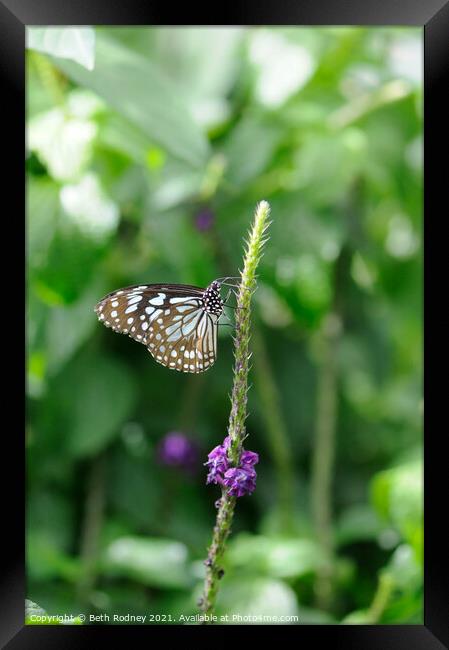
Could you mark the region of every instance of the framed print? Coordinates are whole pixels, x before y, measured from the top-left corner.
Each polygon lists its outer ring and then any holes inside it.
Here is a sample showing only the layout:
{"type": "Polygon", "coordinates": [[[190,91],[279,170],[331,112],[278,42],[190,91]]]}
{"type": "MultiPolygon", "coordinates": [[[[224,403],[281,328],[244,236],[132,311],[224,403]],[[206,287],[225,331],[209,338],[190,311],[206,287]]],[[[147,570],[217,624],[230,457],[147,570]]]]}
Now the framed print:
{"type": "Polygon", "coordinates": [[[300,642],[326,641],[345,648],[449,648],[447,550],[443,533],[445,457],[438,447],[434,426],[424,425],[424,241],[432,295],[426,290],[426,307],[441,309],[441,294],[435,290],[436,263],[444,258],[432,249],[447,182],[447,90],[449,7],[442,2],[387,4],[317,2],[307,6],[237,5],[223,16],[182,9],[174,25],[166,6],[119,5],[0,1],[4,125],[14,144],[6,151],[8,211],[25,240],[25,436],[6,436],[8,465],[15,470],[5,486],[1,626],[5,648],[88,647],[110,635],[146,640],[148,634],[204,636],[275,627],[300,642]],[[25,126],[25,165],[19,148],[25,126]]]}

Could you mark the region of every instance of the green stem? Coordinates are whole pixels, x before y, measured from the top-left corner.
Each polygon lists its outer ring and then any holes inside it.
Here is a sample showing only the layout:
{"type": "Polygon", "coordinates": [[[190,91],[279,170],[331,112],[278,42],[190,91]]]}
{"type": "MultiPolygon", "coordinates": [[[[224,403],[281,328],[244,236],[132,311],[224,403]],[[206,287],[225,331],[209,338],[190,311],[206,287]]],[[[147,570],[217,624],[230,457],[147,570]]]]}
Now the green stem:
{"type": "Polygon", "coordinates": [[[206,168],[205,172],[199,192],[200,201],[208,201],[215,195],[222,180],[226,165],[226,162],[224,158],[221,154],[213,156],[206,168]]]}
{"type": "Polygon", "coordinates": [[[88,478],[87,492],[83,525],[82,529],[80,554],[81,558],[81,574],[78,583],[78,596],[82,606],[88,603],[90,594],[94,586],[96,578],[96,568],[99,539],[103,522],[105,493],[105,457],[101,456],[94,460],[91,466],[88,478]]]}
{"type": "Polygon", "coordinates": [[[280,396],[274,379],[262,333],[256,326],[253,336],[254,365],[256,384],[260,399],[260,405],[263,415],[266,432],[271,454],[276,468],[277,491],[282,530],[286,532],[291,532],[293,527],[294,493],[294,471],[292,459],[293,455],[286,427],[280,406],[280,396]]]}
{"type": "Polygon", "coordinates": [[[324,566],[317,572],[315,590],[317,606],[327,611],[331,605],[333,586],[334,549],[332,504],[333,500],[332,478],[334,473],[334,466],[337,428],[338,376],[338,366],[337,355],[345,318],[345,310],[344,299],[352,262],[353,250],[352,241],[361,241],[360,224],[360,214],[363,203],[363,179],[357,178],[349,194],[345,209],[348,240],[342,247],[334,267],[333,290],[333,302],[330,312],[325,319],[320,333],[321,355],[318,371],[317,413],[312,464],[311,489],[311,506],[317,540],[325,558],[324,566]]]}
{"type": "Polygon", "coordinates": [[[379,577],[379,583],[371,605],[370,606],[367,613],[368,623],[373,624],[378,623],[389,602],[393,590],[395,585],[393,577],[388,572],[382,572],[379,577]]]}
{"type": "Polygon", "coordinates": [[[311,484],[311,506],[317,540],[325,559],[325,563],[317,574],[315,588],[318,607],[322,609],[328,609],[330,602],[332,590],[332,572],[334,547],[333,538],[332,503],[332,478],[334,466],[336,428],[337,412],[337,379],[336,356],[340,326],[338,316],[334,313],[330,313],[324,323],[321,335],[321,360],[318,379],[316,429],[315,429],[311,484]]]}
{"type": "MultiPolygon", "coordinates": [[[[238,466],[246,433],[245,425],[247,400],[249,364],[250,355],[249,350],[250,333],[251,297],[256,288],[256,270],[262,254],[266,230],[269,225],[268,218],[270,210],[269,205],[266,201],[261,201],[256,208],[253,225],[249,235],[237,299],[235,345],[234,352],[234,375],[228,431],[230,441],[228,456],[231,465],[238,466]]],[[[203,594],[199,602],[202,612],[210,617],[214,612],[220,579],[223,574],[220,562],[225,550],[225,544],[231,529],[236,499],[229,494],[223,489],[213,533],[212,542],[208,550],[203,594]]]]}

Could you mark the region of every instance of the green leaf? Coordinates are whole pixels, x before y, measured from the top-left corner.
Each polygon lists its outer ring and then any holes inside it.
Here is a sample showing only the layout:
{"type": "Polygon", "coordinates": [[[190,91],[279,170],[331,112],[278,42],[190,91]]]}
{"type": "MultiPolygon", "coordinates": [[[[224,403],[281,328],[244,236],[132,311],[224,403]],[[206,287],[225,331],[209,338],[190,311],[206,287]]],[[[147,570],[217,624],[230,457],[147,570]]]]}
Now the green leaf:
{"type": "MultiPolygon", "coordinates": [[[[65,427],[64,431],[59,431],[64,440],[68,453],[75,457],[92,456],[102,450],[120,431],[120,427],[132,411],[136,398],[136,386],[132,375],[125,365],[109,357],[79,355],[55,380],[56,384],[53,388],[53,397],[61,412],[62,420],[60,425],[65,427]]],[[[95,319],[93,312],[91,317],[95,319]]]]}
{"type": "Polygon", "coordinates": [[[156,468],[151,467],[151,461],[146,454],[140,453],[140,457],[132,457],[120,446],[115,452],[110,470],[110,481],[108,485],[108,499],[116,511],[125,516],[126,520],[138,528],[146,531],[151,525],[157,525],[158,516],[161,511],[160,504],[164,497],[164,489],[160,475],[156,468]]]}
{"type": "Polygon", "coordinates": [[[85,291],[94,269],[103,256],[105,242],[110,238],[118,224],[118,209],[116,204],[107,197],[100,186],[96,176],[89,174],[84,177],[78,185],[64,185],[61,191],[54,182],[47,179],[29,179],[27,201],[27,221],[29,272],[33,292],[29,300],[31,306],[37,294],[42,302],[50,305],[71,304],[85,291]],[[63,200],[65,211],[61,209],[63,200]]]}
{"type": "Polygon", "coordinates": [[[54,547],[61,551],[70,552],[72,537],[75,531],[75,518],[74,505],[71,503],[61,494],[48,488],[36,487],[33,492],[29,495],[27,502],[27,530],[30,532],[37,532],[51,539],[54,547]]]}
{"type": "Polygon", "coordinates": [[[233,624],[244,623],[248,624],[255,623],[276,623],[276,617],[298,617],[294,620],[282,622],[299,623],[299,612],[295,592],[282,581],[259,577],[252,580],[238,579],[223,579],[222,588],[218,595],[217,608],[217,615],[229,615],[228,623],[233,624]],[[267,617],[264,621],[263,617],[267,617]]]}
{"type": "Polygon", "coordinates": [[[212,277],[216,274],[216,270],[212,252],[206,239],[198,235],[191,222],[187,219],[184,211],[178,210],[171,210],[165,212],[162,218],[152,220],[148,225],[148,229],[152,242],[162,259],[169,263],[171,269],[175,271],[177,277],[182,277],[186,281],[198,286],[206,286],[212,277]],[[178,242],[183,242],[181,248],[178,242]]]}
{"type": "Polygon", "coordinates": [[[52,535],[45,532],[36,530],[27,533],[27,566],[30,579],[41,581],[57,579],[61,579],[73,584],[80,575],[80,570],[79,559],[68,555],[56,547],[52,535]]]}
{"type": "Polygon", "coordinates": [[[239,186],[246,184],[258,176],[268,165],[283,135],[282,128],[258,116],[248,115],[232,131],[224,146],[223,150],[227,163],[226,178],[232,183],[239,186]]]}
{"type": "Polygon", "coordinates": [[[418,560],[422,563],[423,533],[423,501],[422,468],[421,463],[416,463],[409,466],[405,466],[402,471],[398,471],[394,478],[391,490],[391,516],[392,520],[397,526],[401,532],[405,540],[409,542],[414,549],[418,560]]]}
{"type": "Polygon", "coordinates": [[[146,156],[149,149],[149,143],[144,131],[138,127],[132,122],[124,117],[120,114],[109,110],[103,118],[99,135],[101,142],[127,156],[136,162],[142,165],[146,163],[146,156]]]}
{"type": "Polygon", "coordinates": [[[27,184],[27,247],[29,264],[31,269],[37,268],[45,264],[49,247],[55,232],[60,205],[59,202],[59,190],[57,185],[49,179],[35,179],[29,176],[27,184]]]}
{"type": "Polygon", "coordinates": [[[72,582],[77,575],[79,566],[78,559],[69,555],[75,530],[75,515],[73,505],[61,494],[51,488],[45,489],[35,487],[29,496],[27,507],[27,571],[30,579],[40,581],[51,579],[64,579],[72,582]]]}
{"type": "Polygon", "coordinates": [[[50,375],[58,372],[63,364],[67,362],[74,353],[89,336],[97,325],[97,321],[92,315],[92,308],[106,291],[103,282],[97,282],[86,290],[77,302],[73,305],[62,307],[57,306],[50,310],[46,330],[48,355],[47,356],[47,368],[50,375]]]}
{"type": "Polygon", "coordinates": [[[27,509],[27,572],[30,580],[42,581],[54,579],[64,579],[72,583],[78,572],[78,559],[68,555],[74,530],[74,522],[72,509],[63,497],[54,492],[35,489],[30,498],[27,509]]]}
{"type": "Polygon", "coordinates": [[[304,311],[317,312],[323,313],[328,306],[331,300],[332,294],[329,265],[325,263],[316,256],[304,254],[297,260],[296,277],[296,289],[299,302],[304,311]]]}
{"type": "Polygon", "coordinates": [[[108,546],[104,555],[103,569],[107,575],[128,577],[150,586],[173,589],[186,588],[190,585],[191,581],[187,565],[188,555],[186,547],[180,542],[164,539],[156,539],[133,537],[124,537],[117,539],[108,546]]]}
{"type": "Polygon", "coordinates": [[[228,549],[227,560],[232,567],[250,572],[261,573],[275,577],[296,577],[315,572],[323,563],[323,558],[318,548],[314,542],[304,539],[280,539],[242,534],[233,540],[228,549]]]}
{"type": "Polygon", "coordinates": [[[398,529],[402,536],[414,549],[416,558],[420,562],[422,562],[423,539],[423,501],[422,462],[415,462],[399,466],[379,473],[374,479],[372,485],[372,496],[373,502],[380,515],[390,521],[398,529]]]}
{"type": "Polygon", "coordinates": [[[151,208],[157,212],[161,212],[172,209],[176,206],[187,203],[196,197],[201,190],[201,186],[203,175],[201,171],[188,167],[184,164],[180,164],[180,161],[172,159],[168,161],[161,173],[159,181],[154,190],[151,194],[150,201],[151,208]]]}
{"type": "Polygon", "coordinates": [[[376,538],[382,528],[380,521],[371,507],[364,504],[348,507],[342,514],[338,522],[336,533],[336,537],[338,545],[345,545],[357,541],[377,539],[376,538]]]}
{"type": "Polygon", "coordinates": [[[28,27],[26,31],[27,37],[27,47],[41,52],[65,59],[71,59],[89,70],[93,70],[95,62],[95,30],[91,27],[75,27],[53,28],[28,27]]]}
{"type": "Polygon", "coordinates": [[[361,129],[349,128],[339,133],[317,134],[308,134],[296,153],[297,165],[295,183],[302,191],[316,206],[329,205],[334,206],[339,201],[344,199],[355,177],[365,173],[368,155],[368,142],[365,134],[361,129]]]}
{"type": "MultiPolygon", "coordinates": [[[[56,224],[46,244],[46,255],[40,254],[37,260],[42,262],[33,278],[35,284],[33,288],[43,302],[52,305],[71,304],[82,295],[92,277],[94,269],[98,265],[106,251],[106,245],[117,229],[119,218],[119,209],[115,202],[110,199],[101,186],[97,175],[90,173],[82,177],[79,183],[62,186],[59,195],[59,203],[55,220],[56,224]]],[[[29,221],[40,220],[41,210],[37,204],[30,204],[29,221]]]]}
{"type": "Polygon", "coordinates": [[[108,38],[103,34],[97,34],[96,67],[92,73],[75,63],[61,59],[53,59],[54,63],[66,74],[79,84],[91,89],[101,97],[115,110],[141,129],[148,139],[147,147],[158,144],[177,157],[194,166],[203,166],[208,154],[208,144],[206,138],[189,114],[187,107],[179,96],[177,86],[167,79],[151,61],[118,44],[118,42],[108,38]]]}
{"type": "Polygon", "coordinates": [[[374,506],[379,514],[384,520],[388,519],[390,510],[391,474],[387,471],[377,474],[373,480],[371,486],[371,498],[374,506]]]}
{"type": "Polygon", "coordinates": [[[352,612],[343,618],[341,622],[343,624],[351,624],[366,625],[370,623],[371,621],[368,610],[357,610],[352,612]]]}
{"type": "Polygon", "coordinates": [[[415,558],[412,547],[406,544],[402,544],[394,552],[388,565],[388,572],[394,580],[395,586],[404,591],[413,591],[419,589],[422,584],[422,570],[415,558]]]}
{"type": "Polygon", "coordinates": [[[406,544],[401,544],[394,552],[387,566],[381,571],[379,585],[389,586],[390,591],[380,615],[378,622],[385,624],[394,623],[423,623],[423,570],[412,547],[406,544]]]}
{"type": "Polygon", "coordinates": [[[26,599],[25,600],[25,614],[26,618],[30,617],[34,615],[43,616],[46,614],[46,611],[41,607],[37,604],[30,600],[26,599]]]}
{"type": "Polygon", "coordinates": [[[302,624],[314,625],[319,624],[332,624],[337,622],[335,618],[330,614],[326,612],[320,610],[299,606],[299,623],[302,624]]]}
{"type": "Polygon", "coordinates": [[[80,297],[91,279],[95,268],[99,264],[104,254],[104,250],[91,240],[81,233],[77,227],[69,224],[67,228],[59,228],[50,244],[45,266],[40,268],[33,279],[34,284],[33,289],[37,294],[41,301],[51,306],[58,305],[71,304],[80,297]]]}
{"type": "Polygon", "coordinates": [[[46,165],[49,173],[55,180],[66,181],[77,179],[90,161],[93,143],[97,133],[97,125],[91,120],[68,114],[66,109],[57,107],[45,113],[36,116],[28,123],[28,147],[37,154],[42,163],[46,165]]]}
{"type": "Polygon", "coordinates": [[[118,207],[105,193],[96,174],[89,172],[82,177],[78,183],[63,186],[60,193],[61,203],[68,218],[84,236],[97,243],[101,243],[106,240],[115,232],[119,221],[119,212],[118,207]]]}
{"type": "Polygon", "coordinates": [[[47,88],[41,82],[35,64],[35,59],[36,55],[31,52],[26,52],[26,86],[27,90],[26,101],[26,116],[28,120],[38,114],[49,110],[53,108],[53,99],[47,88]]]}
{"type": "Polygon", "coordinates": [[[405,624],[414,624],[423,625],[424,620],[423,596],[422,591],[413,593],[409,592],[395,598],[383,614],[380,622],[387,625],[400,623],[405,624]]]}
{"type": "Polygon", "coordinates": [[[82,621],[80,617],[69,614],[60,614],[54,615],[48,614],[45,610],[35,603],[27,599],[25,601],[25,625],[82,625],[82,621]]]}

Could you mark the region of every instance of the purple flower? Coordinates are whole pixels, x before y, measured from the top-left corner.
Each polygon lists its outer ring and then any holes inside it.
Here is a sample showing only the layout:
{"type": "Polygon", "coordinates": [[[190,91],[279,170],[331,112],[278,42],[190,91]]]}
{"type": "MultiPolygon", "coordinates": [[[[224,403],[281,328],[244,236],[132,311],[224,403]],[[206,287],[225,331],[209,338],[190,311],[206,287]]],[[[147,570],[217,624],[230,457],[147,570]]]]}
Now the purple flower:
{"type": "Polygon", "coordinates": [[[242,450],[240,462],[238,467],[230,467],[229,460],[227,454],[231,441],[228,435],[224,440],[222,445],[217,446],[208,454],[208,460],[205,464],[208,468],[208,472],[206,484],[212,483],[221,485],[227,488],[229,495],[239,497],[246,494],[250,494],[255,490],[257,474],[253,466],[259,462],[259,455],[254,452],[242,450]]]}
{"type": "Polygon", "coordinates": [[[259,456],[256,452],[248,451],[243,451],[241,456],[240,463],[244,468],[252,467],[259,462],[259,456]]]}
{"type": "Polygon", "coordinates": [[[256,481],[257,475],[255,470],[249,466],[244,466],[246,467],[232,468],[227,470],[224,476],[223,483],[228,489],[229,496],[243,497],[246,494],[251,494],[256,489],[256,481]]]}
{"type": "Polygon", "coordinates": [[[227,456],[227,451],[224,444],[216,447],[208,454],[208,460],[205,464],[208,468],[208,472],[206,484],[213,483],[217,484],[222,482],[223,475],[227,470],[229,466],[229,462],[227,456]]]}
{"type": "Polygon", "coordinates": [[[201,210],[196,214],[194,218],[195,226],[200,232],[208,231],[212,226],[215,219],[215,215],[210,209],[206,208],[201,210]]]}
{"type": "Polygon", "coordinates": [[[188,470],[192,470],[196,464],[197,458],[197,448],[194,442],[192,441],[183,433],[174,431],[166,434],[159,443],[157,452],[160,462],[168,466],[177,467],[188,470]]]}

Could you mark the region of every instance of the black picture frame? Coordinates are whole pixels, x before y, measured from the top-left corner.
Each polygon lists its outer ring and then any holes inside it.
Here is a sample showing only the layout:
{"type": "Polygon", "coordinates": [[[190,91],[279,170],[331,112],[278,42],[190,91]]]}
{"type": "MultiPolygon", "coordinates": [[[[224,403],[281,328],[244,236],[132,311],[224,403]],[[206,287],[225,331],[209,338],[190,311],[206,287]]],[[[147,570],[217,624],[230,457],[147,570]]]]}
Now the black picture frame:
{"type": "MultiPolygon", "coordinates": [[[[424,184],[426,283],[425,302],[426,316],[434,305],[434,281],[445,272],[436,268],[445,258],[436,254],[435,232],[447,214],[448,167],[447,163],[449,99],[449,3],[438,0],[303,0],[266,1],[263,5],[249,0],[214,6],[214,14],[205,7],[186,5],[171,8],[168,4],[135,0],[114,4],[105,0],[80,0],[76,3],[64,0],[0,0],[0,75],[2,86],[3,133],[11,136],[11,145],[7,150],[7,168],[4,173],[9,202],[8,215],[14,215],[14,238],[22,252],[24,230],[17,228],[21,215],[25,214],[24,157],[19,143],[23,143],[25,115],[25,27],[31,25],[168,25],[173,23],[177,25],[379,25],[422,26],[424,31],[425,137],[425,163],[424,184]]],[[[425,589],[424,625],[305,625],[276,627],[276,638],[287,633],[300,644],[330,642],[339,648],[413,650],[449,647],[449,584],[446,536],[444,532],[444,496],[447,492],[447,460],[439,441],[444,435],[444,419],[438,420],[438,426],[431,427],[426,414],[425,423],[425,589]]],[[[23,507],[25,494],[24,468],[24,442],[16,425],[5,432],[3,457],[13,472],[10,479],[3,470],[3,546],[0,579],[0,643],[10,649],[93,647],[112,632],[114,640],[134,644],[138,636],[148,641],[155,628],[127,626],[24,626],[25,572],[25,552],[23,507]]],[[[194,638],[219,633],[210,626],[184,626],[181,640],[192,643],[194,638]]],[[[240,626],[238,634],[243,643],[254,626],[240,626]]],[[[219,631],[220,639],[229,639],[233,628],[224,626],[219,631]]],[[[438,400],[426,385],[425,396],[431,407],[438,400]]],[[[427,350],[436,349],[437,339],[426,336],[427,350]]],[[[159,628],[169,639],[177,626],[159,628]]]]}

